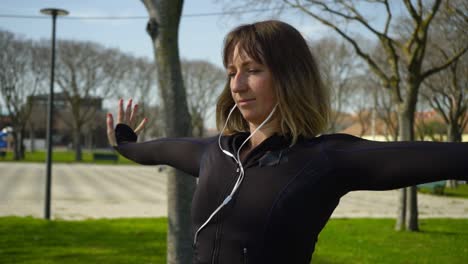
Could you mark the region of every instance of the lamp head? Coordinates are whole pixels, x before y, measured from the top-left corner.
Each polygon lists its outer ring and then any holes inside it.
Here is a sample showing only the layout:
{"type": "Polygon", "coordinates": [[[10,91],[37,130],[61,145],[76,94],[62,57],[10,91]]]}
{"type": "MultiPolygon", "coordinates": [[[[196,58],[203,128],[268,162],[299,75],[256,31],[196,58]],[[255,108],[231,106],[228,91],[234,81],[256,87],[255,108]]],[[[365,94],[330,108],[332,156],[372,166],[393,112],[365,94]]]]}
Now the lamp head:
{"type": "Polygon", "coordinates": [[[41,9],[40,11],[42,14],[56,16],[65,16],[69,14],[69,12],[63,9],[51,8],[44,8],[46,9],[41,9]]]}

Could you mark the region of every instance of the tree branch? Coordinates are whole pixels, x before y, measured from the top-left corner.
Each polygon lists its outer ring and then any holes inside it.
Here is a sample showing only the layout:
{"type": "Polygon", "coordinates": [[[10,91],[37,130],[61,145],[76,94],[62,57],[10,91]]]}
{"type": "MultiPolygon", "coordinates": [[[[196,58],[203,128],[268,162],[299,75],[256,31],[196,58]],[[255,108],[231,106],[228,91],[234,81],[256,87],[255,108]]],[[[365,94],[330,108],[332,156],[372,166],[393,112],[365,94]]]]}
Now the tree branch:
{"type": "Polygon", "coordinates": [[[467,50],[468,50],[468,46],[466,46],[451,58],[448,60],[443,64],[435,67],[424,72],[421,76],[421,80],[423,80],[428,77],[435,73],[439,72],[439,71],[443,70],[448,67],[454,62],[459,59],[462,55],[464,55],[467,50]]]}
{"type": "MultiPolygon", "coordinates": [[[[378,31],[367,22],[363,17],[355,8],[344,1],[342,0],[339,1],[342,5],[352,13],[355,15],[353,16],[347,15],[339,11],[330,8],[329,5],[325,4],[323,1],[319,1],[309,0],[310,3],[320,6],[325,11],[330,13],[341,17],[348,20],[353,20],[358,22],[368,29],[370,31],[379,37],[387,37],[382,33],[378,31]]],[[[287,3],[292,4],[287,0],[283,0],[287,3]]],[[[298,1],[296,0],[296,5],[299,5],[298,1]]]]}
{"type": "Polygon", "coordinates": [[[305,8],[303,5],[289,3],[291,2],[284,0],[293,7],[301,10],[307,14],[311,16],[323,24],[331,28],[348,41],[354,48],[357,54],[365,60],[369,65],[372,71],[378,76],[382,79],[382,81],[388,84],[390,81],[390,79],[368,54],[363,52],[355,40],[354,40],[347,34],[335,25],[305,8]]]}
{"type": "Polygon", "coordinates": [[[406,7],[406,8],[413,19],[414,20],[418,22],[422,21],[420,16],[414,7],[410,0],[405,0],[403,1],[406,7]]]}
{"type": "Polygon", "coordinates": [[[388,14],[386,19],[385,26],[383,34],[386,35],[388,35],[388,32],[390,25],[392,17],[391,9],[389,5],[387,0],[386,0],[382,2],[385,6],[387,13],[388,14]]]}

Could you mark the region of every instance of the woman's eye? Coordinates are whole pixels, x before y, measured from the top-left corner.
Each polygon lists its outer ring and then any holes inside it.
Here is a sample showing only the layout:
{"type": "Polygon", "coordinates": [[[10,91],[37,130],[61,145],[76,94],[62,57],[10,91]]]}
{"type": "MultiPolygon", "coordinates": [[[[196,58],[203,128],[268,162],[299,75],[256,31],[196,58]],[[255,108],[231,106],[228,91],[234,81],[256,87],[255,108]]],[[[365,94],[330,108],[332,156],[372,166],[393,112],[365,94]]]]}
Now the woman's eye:
{"type": "Polygon", "coordinates": [[[251,73],[257,73],[261,71],[257,69],[256,69],[249,69],[248,72],[251,73]]]}
{"type": "Polygon", "coordinates": [[[227,72],[227,76],[230,78],[232,78],[237,74],[234,72],[230,72],[228,74],[227,72]]]}

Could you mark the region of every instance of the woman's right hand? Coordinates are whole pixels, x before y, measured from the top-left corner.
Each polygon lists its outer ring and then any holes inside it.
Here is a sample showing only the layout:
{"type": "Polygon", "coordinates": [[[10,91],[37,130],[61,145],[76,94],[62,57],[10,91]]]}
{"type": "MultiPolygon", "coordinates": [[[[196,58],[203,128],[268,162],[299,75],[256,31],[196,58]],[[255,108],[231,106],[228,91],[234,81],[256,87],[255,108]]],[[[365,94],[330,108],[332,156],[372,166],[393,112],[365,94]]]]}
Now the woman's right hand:
{"type": "MultiPolygon", "coordinates": [[[[138,107],[138,103],[134,105],[132,110],[132,99],[129,100],[125,110],[125,112],[123,106],[123,99],[120,99],[118,109],[117,124],[125,124],[132,128],[137,135],[142,131],[144,127],[147,122],[147,118],[144,118],[135,129],[136,123],[136,119],[138,107]]],[[[114,147],[118,145],[116,140],[114,124],[113,117],[111,113],[107,113],[107,133],[109,144],[114,147]]]]}

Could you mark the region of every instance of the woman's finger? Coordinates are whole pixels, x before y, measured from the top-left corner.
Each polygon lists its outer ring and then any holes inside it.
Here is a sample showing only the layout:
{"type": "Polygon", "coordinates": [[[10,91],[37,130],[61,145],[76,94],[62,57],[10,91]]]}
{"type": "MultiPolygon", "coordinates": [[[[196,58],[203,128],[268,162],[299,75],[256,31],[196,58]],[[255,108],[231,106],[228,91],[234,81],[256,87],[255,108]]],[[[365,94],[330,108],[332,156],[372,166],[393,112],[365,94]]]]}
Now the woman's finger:
{"type": "Polygon", "coordinates": [[[144,118],[139,125],[135,130],[134,132],[138,135],[144,128],[144,127],[148,120],[147,118],[144,118]]]}
{"type": "Polygon", "coordinates": [[[124,116],[123,103],[123,99],[120,99],[119,101],[118,110],[117,123],[123,123],[124,121],[124,116]]]}
{"type": "Polygon", "coordinates": [[[117,146],[116,138],[115,135],[113,118],[112,114],[108,113],[107,116],[107,133],[109,144],[112,146],[117,146]]]}
{"type": "Polygon", "coordinates": [[[130,125],[130,117],[132,110],[132,99],[130,99],[127,104],[125,112],[125,124],[130,125]]]}
{"type": "Polygon", "coordinates": [[[129,121],[129,125],[132,129],[135,126],[137,113],[138,109],[138,104],[135,104],[131,113],[129,121]]]}

